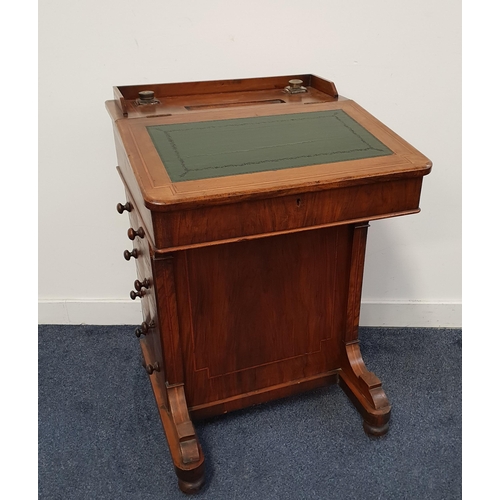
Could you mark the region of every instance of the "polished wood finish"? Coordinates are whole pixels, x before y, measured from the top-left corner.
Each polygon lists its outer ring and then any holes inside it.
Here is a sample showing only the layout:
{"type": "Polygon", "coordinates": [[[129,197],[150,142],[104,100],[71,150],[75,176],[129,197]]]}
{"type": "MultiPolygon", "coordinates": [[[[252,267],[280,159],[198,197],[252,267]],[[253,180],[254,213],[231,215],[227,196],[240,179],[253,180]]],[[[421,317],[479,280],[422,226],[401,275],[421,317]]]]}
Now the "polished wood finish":
{"type": "MultiPolygon", "coordinates": [[[[213,206],[247,200],[267,200],[270,194],[277,195],[299,194],[303,192],[318,192],[330,189],[382,183],[389,180],[420,178],[430,172],[431,162],[354,102],[347,100],[336,100],[310,105],[298,103],[199,111],[188,115],[180,113],[172,116],[128,119],[113,113],[118,134],[127,144],[128,154],[119,160],[125,182],[137,184],[145,205],[153,214],[203,206],[213,206]],[[392,156],[387,156],[335,163],[333,169],[331,164],[310,165],[296,168],[172,183],[149,137],[146,126],[175,123],[193,123],[200,119],[204,121],[322,111],[343,110],[394,152],[392,156]],[[125,166],[130,163],[131,173],[125,166]]],[[[139,206],[142,215],[146,219],[144,210],[139,206]]],[[[107,108],[112,112],[112,105],[107,108]]]]}
{"type": "Polygon", "coordinates": [[[204,458],[192,421],[338,382],[360,413],[366,434],[377,436],[387,433],[391,408],[380,381],[364,364],[358,338],[358,329],[368,221],[418,212],[423,177],[431,171],[431,162],[410,145],[351,100],[339,96],[333,83],[311,75],[292,75],[279,77],[121,87],[114,87],[115,100],[105,103],[113,121],[119,173],[125,188],[127,204],[118,206],[122,214],[130,206],[128,236],[133,242],[133,251],[124,253],[126,260],[135,257],[138,278],[130,297],[141,299],[144,323],[134,331],[140,342],[181,490],[187,493],[197,492],[204,482],[204,458]],[[190,123],[238,118],[306,113],[320,110],[343,110],[394,153],[385,156],[172,183],[147,132],[147,125],[190,123]],[[308,92],[288,95],[283,89],[291,79],[301,79],[308,92]],[[138,92],[152,89],[159,104],[138,105],[138,92]]]}
{"type": "Polygon", "coordinates": [[[310,89],[305,102],[312,103],[337,98],[338,94],[333,82],[328,81],[314,75],[281,76],[275,77],[208,81],[180,83],[138,85],[113,87],[114,103],[122,115],[130,117],[158,115],[166,116],[171,112],[179,113],[202,107],[224,106],[228,104],[255,105],[262,101],[275,101],[294,102],[292,95],[290,100],[282,91],[289,83],[290,79],[300,79],[310,89]],[[142,107],[138,105],[137,100],[140,92],[145,90],[154,91],[155,99],[160,100],[160,104],[154,107],[142,107]],[[205,96],[211,96],[218,94],[216,103],[204,100],[205,96]],[[274,93],[278,98],[265,98],[269,93],[274,93]]]}

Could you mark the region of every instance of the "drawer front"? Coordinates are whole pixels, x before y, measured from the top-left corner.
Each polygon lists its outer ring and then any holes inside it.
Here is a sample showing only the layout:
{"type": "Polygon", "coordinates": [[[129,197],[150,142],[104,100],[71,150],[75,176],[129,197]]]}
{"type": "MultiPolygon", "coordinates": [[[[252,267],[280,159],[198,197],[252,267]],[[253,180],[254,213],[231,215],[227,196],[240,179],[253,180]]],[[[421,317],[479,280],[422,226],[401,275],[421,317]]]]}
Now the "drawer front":
{"type": "Polygon", "coordinates": [[[362,220],[371,220],[418,212],[422,178],[413,178],[346,187],[323,191],[301,193],[293,195],[221,205],[217,205],[180,211],[164,212],[156,211],[152,213],[157,248],[163,250],[215,242],[228,241],[264,235],[276,234],[350,223],[362,220]]]}

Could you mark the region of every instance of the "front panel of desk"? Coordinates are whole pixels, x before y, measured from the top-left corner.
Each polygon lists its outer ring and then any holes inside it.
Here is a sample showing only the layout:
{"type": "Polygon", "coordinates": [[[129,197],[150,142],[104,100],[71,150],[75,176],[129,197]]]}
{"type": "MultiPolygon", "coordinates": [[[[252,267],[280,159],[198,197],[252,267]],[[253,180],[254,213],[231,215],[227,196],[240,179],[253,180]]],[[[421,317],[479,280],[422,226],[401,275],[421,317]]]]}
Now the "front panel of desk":
{"type": "Polygon", "coordinates": [[[192,421],[338,382],[361,414],[366,433],[377,436],[387,432],[391,407],[378,377],[364,366],[357,337],[368,221],[418,212],[423,176],[430,172],[431,162],[358,105],[338,95],[334,84],[313,75],[291,75],[282,77],[121,87],[114,88],[115,99],[105,104],[113,120],[119,172],[125,188],[126,201],[117,205],[120,212],[128,212],[131,224],[127,234],[133,246],[125,251],[125,259],[136,262],[137,277],[129,296],[142,302],[143,320],[135,332],[141,344],[145,368],[151,382],[181,489],[187,493],[198,491],[204,481],[204,458],[192,421]]]}

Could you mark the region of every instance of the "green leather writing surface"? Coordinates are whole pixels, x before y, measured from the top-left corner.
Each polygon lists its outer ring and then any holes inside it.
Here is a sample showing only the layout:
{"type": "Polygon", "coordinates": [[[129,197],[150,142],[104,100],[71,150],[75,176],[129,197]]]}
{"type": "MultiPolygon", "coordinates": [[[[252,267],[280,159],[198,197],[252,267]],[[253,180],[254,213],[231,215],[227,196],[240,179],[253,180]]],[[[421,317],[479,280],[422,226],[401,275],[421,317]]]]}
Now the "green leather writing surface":
{"type": "Polygon", "coordinates": [[[171,180],[176,182],[291,168],[312,165],[391,155],[393,152],[342,110],[325,111],[188,123],[147,126],[149,135],[171,180]]]}

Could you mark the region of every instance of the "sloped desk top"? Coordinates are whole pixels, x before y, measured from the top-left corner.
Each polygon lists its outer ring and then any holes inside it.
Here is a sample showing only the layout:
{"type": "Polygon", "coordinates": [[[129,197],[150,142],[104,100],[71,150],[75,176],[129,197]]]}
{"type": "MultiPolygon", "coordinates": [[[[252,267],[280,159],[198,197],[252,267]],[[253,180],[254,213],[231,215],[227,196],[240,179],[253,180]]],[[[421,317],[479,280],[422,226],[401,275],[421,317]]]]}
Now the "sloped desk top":
{"type": "Polygon", "coordinates": [[[284,102],[282,89],[244,93],[242,98],[252,94],[253,104],[227,107],[223,102],[236,99],[232,93],[210,93],[199,96],[176,96],[155,112],[123,115],[116,101],[107,101],[106,105],[123,143],[146,205],[151,210],[169,210],[207,204],[227,203],[242,198],[259,198],[274,193],[287,194],[326,189],[334,187],[406,177],[421,177],[431,171],[431,161],[353,101],[340,96],[311,102],[313,93],[284,102]],[[258,93],[260,101],[255,99],[254,93],[258,93]]]}

